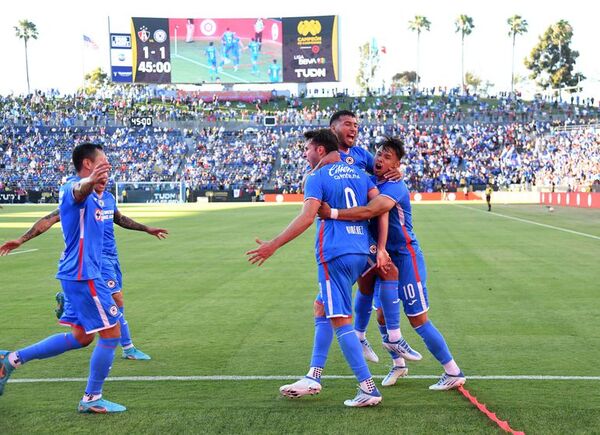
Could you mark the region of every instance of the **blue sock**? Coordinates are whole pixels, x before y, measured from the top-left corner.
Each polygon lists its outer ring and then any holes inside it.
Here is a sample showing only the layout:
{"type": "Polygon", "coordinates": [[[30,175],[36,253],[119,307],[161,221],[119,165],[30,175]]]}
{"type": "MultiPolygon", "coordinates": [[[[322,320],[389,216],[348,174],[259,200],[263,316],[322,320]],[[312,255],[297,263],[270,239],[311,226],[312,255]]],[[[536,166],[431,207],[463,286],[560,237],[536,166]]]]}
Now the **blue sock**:
{"type": "Polygon", "coordinates": [[[355,333],[352,325],[345,325],[336,329],[337,338],[345,358],[353,372],[359,382],[363,382],[371,377],[366,361],[363,355],[361,345],[359,340],[355,333]]]}
{"type": "Polygon", "coordinates": [[[115,354],[115,350],[119,343],[119,338],[99,338],[90,360],[90,372],[85,392],[87,394],[101,394],[103,384],[109,373],[115,354]]]}
{"type": "Polygon", "coordinates": [[[329,349],[333,340],[333,328],[329,319],[325,317],[315,317],[315,332],[312,356],[310,366],[324,368],[327,360],[329,349]]]}
{"type": "Polygon", "coordinates": [[[129,327],[127,322],[124,316],[124,307],[119,307],[119,309],[121,316],[119,320],[121,331],[121,336],[120,343],[123,348],[132,344],[132,342],[129,327]]]}
{"type": "Polygon", "coordinates": [[[369,295],[365,295],[360,290],[356,292],[354,303],[355,318],[354,327],[356,331],[365,332],[369,323],[372,310],[373,300],[373,294],[369,295]]]}
{"type": "Polygon", "coordinates": [[[416,328],[415,330],[421,337],[429,350],[432,354],[442,365],[448,363],[453,359],[444,338],[430,320],[429,320],[422,325],[416,328]]]}
{"type": "Polygon", "coordinates": [[[24,363],[36,359],[43,359],[56,356],[70,350],[82,348],[82,346],[75,338],[72,333],[62,333],[50,336],[43,340],[37,343],[22,349],[16,352],[21,363],[24,363]]]}
{"type": "MultiPolygon", "coordinates": [[[[378,324],[379,330],[383,340],[387,339],[387,329],[386,325],[382,325],[378,324]]],[[[387,350],[392,359],[396,359],[401,357],[402,356],[393,351],[389,350],[387,350]]]]}
{"type": "Polygon", "coordinates": [[[398,295],[398,280],[394,281],[382,281],[379,296],[385,319],[387,329],[392,330],[400,328],[400,305],[398,295]]]}

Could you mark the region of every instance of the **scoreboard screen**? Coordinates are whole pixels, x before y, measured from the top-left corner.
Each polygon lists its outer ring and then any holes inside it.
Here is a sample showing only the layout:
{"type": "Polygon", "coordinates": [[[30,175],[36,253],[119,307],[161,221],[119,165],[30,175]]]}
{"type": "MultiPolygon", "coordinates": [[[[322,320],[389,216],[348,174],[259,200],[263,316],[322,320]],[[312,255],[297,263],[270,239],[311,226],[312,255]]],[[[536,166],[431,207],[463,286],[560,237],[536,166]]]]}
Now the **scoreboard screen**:
{"type": "Polygon", "coordinates": [[[111,79],[121,82],[173,84],[236,83],[269,83],[290,82],[297,83],[338,81],[338,16],[315,16],[309,17],[221,19],[217,18],[156,18],[134,17],[130,19],[130,32],[111,33],[111,79]]]}

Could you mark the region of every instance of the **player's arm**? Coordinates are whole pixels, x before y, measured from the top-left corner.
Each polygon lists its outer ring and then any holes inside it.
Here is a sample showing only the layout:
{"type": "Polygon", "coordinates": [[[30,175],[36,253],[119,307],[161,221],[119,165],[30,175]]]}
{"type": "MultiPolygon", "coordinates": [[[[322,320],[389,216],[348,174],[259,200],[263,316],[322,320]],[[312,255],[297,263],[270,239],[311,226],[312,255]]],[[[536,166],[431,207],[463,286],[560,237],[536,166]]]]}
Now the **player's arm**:
{"type": "Polygon", "coordinates": [[[120,211],[116,210],[113,217],[113,222],[123,228],[138,231],[143,231],[160,239],[165,239],[168,234],[168,230],[162,228],[152,227],[142,224],[124,215],[120,211]]]}
{"type": "Polygon", "coordinates": [[[323,203],[319,210],[319,216],[324,219],[335,219],[352,221],[357,220],[366,220],[380,215],[392,209],[395,204],[395,201],[389,197],[384,195],[377,195],[365,206],[355,207],[344,209],[332,209],[328,204],[323,203]]]}
{"type": "Polygon", "coordinates": [[[8,241],[0,246],[0,256],[5,256],[11,251],[19,247],[23,244],[32,239],[45,232],[60,220],[59,210],[57,209],[49,214],[41,218],[33,224],[33,226],[17,239],[8,241]]]}
{"type": "Polygon", "coordinates": [[[389,212],[386,211],[378,217],[378,230],[377,253],[377,268],[385,268],[389,263],[390,257],[386,249],[387,240],[388,236],[389,222],[389,212]]]}
{"type": "Polygon", "coordinates": [[[80,180],[74,184],[73,189],[73,195],[76,202],[81,202],[85,200],[92,192],[95,184],[108,179],[108,172],[111,166],[108,162],[104,162],[97,165],[89,176],[80,180]]]}
{"type": "Polygon", "coordinates": [[[319,208],[321,202],[312,198],[310,198],[305,201],[301,212],[280,234],[271,240],[267,241],[263,241],[257,238],[256,242],[260,245],[256,248],[245,253],[248,257],[248,261],[259,266],[263,264],[268,258],[274,254],[277,249],[299,236],[311,226],[319,208]]]}

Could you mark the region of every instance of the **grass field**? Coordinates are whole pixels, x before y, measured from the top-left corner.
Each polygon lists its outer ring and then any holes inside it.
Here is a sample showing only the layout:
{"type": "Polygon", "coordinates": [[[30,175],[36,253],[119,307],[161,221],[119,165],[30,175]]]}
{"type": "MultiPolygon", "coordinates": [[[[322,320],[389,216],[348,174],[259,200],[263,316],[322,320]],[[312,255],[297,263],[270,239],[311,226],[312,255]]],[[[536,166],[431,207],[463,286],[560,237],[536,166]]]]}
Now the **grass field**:
{"type": "MultiPolygon", "coordinates": [[[[172,83],[214,83],[215,79],[211,78],[210,67],[206,57],[205,50],[211,40],[209,38],[188,43],[179,40],[175,51],[175,42],[171,43],[172,83]]],[[[268,75],[268,68],[273,59],[277,59],[278,64],[282,65],[281,45],[270,41],[264,41],[258,59],[258,75],[252,74],[250,51],[247,47],[250,38],[241,38],[245,49],[240,49],[240,64],[238,69],[234,71],[234,66],[231,62],[223,64],[217,75],[219,83],[266,83],[270,81],[268,75]]],[[[218,51],[218,62],[225,60],[222,54],[222,46],[220,38],[212,38],[218,51]]]]}
{"type": "MultiPolygon", "coordinates": [[[[316,293],[316,270],[312,249],[314,228],[284,248],[260,268],[247,264],[244,252],[254,246],[254,237],[271,238],[298,213],[298,204],[219,209],[124,207],[120,211],[138,220],[168,228],[172,235],[163,242],[141,233],[117,230],[124,281],[125,307],[135,344],[154,358],[148,362],[115,360],[104,396],[129,407],[125,414],[105,416],[76,414],[76,405],[84,389],[91,347],[18,368],[0,399],[0,434],[11,433],[283,433],[500,433],[499,429],[457,392],[431,392],[427,388],[442,371],[404,317],[402,325],[405,338],[424,355],[423,361],[410,365],[410,376],[382,392],[385,400],[379,408],[346,409],[341,402],[354,396],[356,386],[337,344],[333,344],[325,374],[348,377],[324,380],[321,395],[291,401],[278,396],[278,386],[306,373],[312,347],[312,301],[316,293]],[[131,379],[136,376],[153,377],[181,376],[179,380],[131,379]]],[[[600,433],[600,371],[598,363],[600,344],[600,211],[559,208],[550,214],[544,206],[494,206],[494,213],[485,213],[483,205],[416,205],[414,211],[417,232],[428,262],[430,317],[445,336],[458,363],[470,379],[466,387],[502,419],[509,419],[512,428],[530,433],[600,433]],[[574,379],[539,378],[535,376],[570,376],[574,379]]],[[[63,329],[55,324],[53,296],[60,287],[54,276],[62,242],[58,228],[20,247],[23,253],[0,258],[1,348],[14,350],[63,329]]],[[[38,217],[51,209],[43,206],[17,206],[0,209],[0,241],[17,237],[38,217]]],[[[375,347],[384,362],[369,365],[378,382],[388,369],[383,349],[375,347]]],[[[376,343],[377,332],[373,322],[368,336],[376,343]]]]}

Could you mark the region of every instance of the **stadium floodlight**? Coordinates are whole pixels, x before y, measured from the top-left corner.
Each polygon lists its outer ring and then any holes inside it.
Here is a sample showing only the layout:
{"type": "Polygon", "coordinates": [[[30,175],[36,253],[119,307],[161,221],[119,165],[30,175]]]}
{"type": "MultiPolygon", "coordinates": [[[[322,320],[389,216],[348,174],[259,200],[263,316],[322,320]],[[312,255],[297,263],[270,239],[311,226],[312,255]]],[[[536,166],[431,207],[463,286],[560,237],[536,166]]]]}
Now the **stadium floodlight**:
{"type": "Polygon", "coordinates": [[[118,181],[116,184],[116,198],[117,204],[130,203],[181,203],[185,202],[185,186],[183,181],[144,182],[130,181],[118,181]]]}

